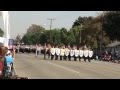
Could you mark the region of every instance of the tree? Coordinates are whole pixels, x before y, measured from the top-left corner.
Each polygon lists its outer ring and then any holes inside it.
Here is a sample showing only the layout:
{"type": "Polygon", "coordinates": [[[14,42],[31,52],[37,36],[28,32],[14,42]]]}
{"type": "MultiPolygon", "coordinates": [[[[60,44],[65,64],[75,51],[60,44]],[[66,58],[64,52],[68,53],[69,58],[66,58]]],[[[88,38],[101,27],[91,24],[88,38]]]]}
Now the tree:
{"type": "Polygon", "coordinates": [[[33,44],[32,39],[31,41],[31,36],[29,34],[25,34],[22,39],[22,41],[26,44],[33,44]]]}
{"type": "MultiPolygon", "coordinates": [[[[81,39],[82,37],[81,42],[82,46],[83,45],[85,44],[90,47],[95,48],[99,48],[100,46],[101,39],[102,37],[101,38],[102,24],[102,18],[100,14],[99,16],[95,17],[79,17],[78,20],[77,20],[73,23],[73,27],[72,30],[76,39],[76,43],[78,46],[78,43],[77,43],[80,39],[79,40],[80,36],[80,29],[81,31],[81,39]],[[80,25],[84,26],[81,28],[80,25]]],[[[106,34],[106,32],[103,32],[103,44],[104,46],[108,44],[110,40],[109,39],[109,38],[106,34]]]]}
{"type": "Polygon", "coordinates": [[[61,37],[60,30],[58,29],[53,29],[55,30],[51,30],[51,32],[52,42],[50,42],[54,45],[59,45],[61,42],[61,37]]]}
{"type": "Polygon", "coordinates": [[[69,45],[75,45],[76,41],[74,34],[72,30],[70,30],[70,32],[69,30],[67,34],[68,38],[67,36],[67,42],[65,42],[69,45]]]}
{"type": "Polygon", "coordinates": [[[60,37],[61,43],[67,45],[67,42],[66,44],[67,41],[66,42],[67,39],[67,33],[68,33],[66,28],[61,28],[60,31],[60,37]]]}
{"type": "Polygon", "coordinates": [[[43,45],[46,43],[48,38],[47,37],[46,32],[45,32],[41,34],[40,39],[40,43],[43,45]]]}
{"type": "Polygon", "coordinates": [[[106,33],[106,36],[107,34],[112,41],[113,41],[117,39],[118,40],[120,40],[120,11],[108,11],[110,12],[106,12],[104,17],[103,20],[103,29],[106,33]]]}
{"type": "Polygon", "coordinates": [[[0,37],[3,37],[4,33],[2,29],[0,27],[0,37]]]}
{"type": "Polygon", "coordinates": [[[75,44],[78,45],[82,44],[80,43],[80,39],[81,35],[80,37],[80,32],[82,32],[82,28],[80,26],[79,24],[79,26],[75,26],[70,30],[73,32],[75,40],[75,44]]]}
{"type": "Polygon", "coordinates": [[[15,42],[18,43],[16,44],[21,43],[22,38],[21,37],[19,34],[16,36],[15,42]]]}
{"type": "Polygon", "coordinates": [[[33,24],[27,29],[27,33],[23,36],[22,40],[27,44],[33,44],[40,43],[44,43],[39,41],[43,41],[44,40],[40,40],[44,38],[41,38],[41,36],[45,31],[46,30],[42,27],[38,25],[34,24],[33,24]]]}
{"type": "Polygon", "coordinates": [[[82,23],[83,26],[87,23],[93,19],[93,17],[80,17],[82,16],[78,17],[78,19],[73,23],[72,28],[74,28],[76,26],[80,26],[82,23]]]}
{"type": "Polygon", "coordinates": [[[39,25],[33,24],[27,29],[27,33],[33,34],[34,33],[40,33],[44,32],[45,29],[39,25]]]}

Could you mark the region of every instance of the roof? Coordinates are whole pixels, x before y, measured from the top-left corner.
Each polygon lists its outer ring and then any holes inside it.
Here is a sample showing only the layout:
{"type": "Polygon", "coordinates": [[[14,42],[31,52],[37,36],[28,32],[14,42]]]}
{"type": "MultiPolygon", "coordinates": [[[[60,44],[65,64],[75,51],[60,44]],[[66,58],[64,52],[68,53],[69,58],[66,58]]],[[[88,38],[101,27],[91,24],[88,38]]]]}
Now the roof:
{"type": "Polygon", "coordinates": [[[120,42],[116,41],[112,43],[107,46],[108,47],[115,47],[119,45],[120,45],[120,42]]]}

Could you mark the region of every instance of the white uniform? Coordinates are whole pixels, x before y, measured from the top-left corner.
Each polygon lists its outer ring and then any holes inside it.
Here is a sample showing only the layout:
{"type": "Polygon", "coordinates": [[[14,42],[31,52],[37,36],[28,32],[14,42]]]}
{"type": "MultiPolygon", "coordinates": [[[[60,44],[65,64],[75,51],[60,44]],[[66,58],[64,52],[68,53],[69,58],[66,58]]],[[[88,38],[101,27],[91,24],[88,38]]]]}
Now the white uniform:
{"type": "Polygon", "coordinates": [[[60,56],[64,56],[65,50],[66,49],[60,49],[60,56]]]}
{"type": "Polygon", "coordinates": [[[89,53],[88,50],[84,50],[83,53],[84,56],[87,57],[88,57],[89,53]]]}
{"type": "Polygon", "coordinates": [[[69,49],[65,49],[65,56],[68,56],[70,52],[70,50],[69,49]]]}
{"type": "Polygon", "coordinates": [[[89,51],[89,57],[91,58],[93,55],[93,51],[89,50],[88,53],[89,51]]]}
{"type": "Polygon", "coordinates": [[[83,57],[83,50],[79,50],[79,56],[82,57],[83,57]]]}
{"type": "Polygon", "coordinates": [[[58,57],[60,54],[60,49],[59,48],[55,48],[55,53],[58,57]]]}
{"type": "Polygon", "coordinates": [[[55,55],[55,48],[51,48],[51,55],[55,55]]]}
{"type": "Polygon", "coordinates": [[[70,55],[71,57],[74,56],[74,50],[70,50],[70,55]]]}
{"type": "Polygon", "coordinates": [[[75,56],[76,57],[80,56],[79,55],[79,50],[76,49],[74,50],[75,56]]]}

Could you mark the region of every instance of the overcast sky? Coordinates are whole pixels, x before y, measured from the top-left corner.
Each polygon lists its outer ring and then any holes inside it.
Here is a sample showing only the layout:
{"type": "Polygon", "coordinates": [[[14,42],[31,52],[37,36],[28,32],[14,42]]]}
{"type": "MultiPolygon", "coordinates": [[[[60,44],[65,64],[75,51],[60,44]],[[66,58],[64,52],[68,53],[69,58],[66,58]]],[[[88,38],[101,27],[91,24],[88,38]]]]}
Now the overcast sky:
{"type": "MultiPolygon", "coordinates": [[[[27,29],[32,24],[42,25],[44,28],[49,29],[50,25],[50,20],[46,20],[49,18],[52,18],[57,20],[53,20],[52,29],[55,28],[60,28],[64,27],[68,29],[68,30],[72,27],[73,21],[74,21],[80,16],[96,16],[101,12],[99,11],[9,11],[10,22],[10,26],[11,38],[15,38],[18,34],[22,35],[22,34],[26,33],[27,29]]],[[[3,21],[1,16],[0,18],[0,28],[4,29],[3,28],[3,21]]]]}

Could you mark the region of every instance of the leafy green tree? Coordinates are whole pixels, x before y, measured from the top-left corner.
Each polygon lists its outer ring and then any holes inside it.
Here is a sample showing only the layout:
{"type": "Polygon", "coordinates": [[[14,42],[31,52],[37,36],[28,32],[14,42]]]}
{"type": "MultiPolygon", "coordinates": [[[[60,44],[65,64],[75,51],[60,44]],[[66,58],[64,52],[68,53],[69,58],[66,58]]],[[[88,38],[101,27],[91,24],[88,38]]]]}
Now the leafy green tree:
{"type": "MultiPolygon", "coordinates": [[[[119,35],[120,35],[118,30],[120,25],[118,24],[119,22],[119,14],[115,14],[109,12],[109,13],[105,15],[104,22],[103,24],[102,20],[103,21],[102,15],[99,15],[95,17],[78,17],[78,18],[73,24],[71,29],[69,30],[68,30],[65,28],[49,30],[45,30],[44,28],[38,25],[33,24],[27,29],[27,33],[24,35],[22,39],[25,43],[30,44],[36,44],[34,43],[38,42],[44,45],[46,43],[50,43],[54,45],[81,45],[85,45],[85,44],[90,47],[95,48],[100,48],[100,43],[102,39],[103,45],[104,46],[106,46],[111,41],[110,39],[114,40],[115,38],[119,39],[119,35]],[[103,30],[103,39],[102,36],[102,28],[103,30]],[[81,38],[81,44],[80,41],[80,36],[81,38]],[[114,32],[112,31],[114,28],[114,32]],[[113,27],[110,26],[112,25],[113,27]],[[115,15],[115,17],[113,16],[115,15]],[[112,21],[113,19],[113,23],[112,21]],[[82,24],[82,28],[81,26],[82,24]],[[110,29],[111,27],[111,31],[110,29]]],[[[116,13],[115,11],[114,13],[116,13]]]]}
{"type": "Polygon", "coordinates": [[[118,39],[116,40],[120,40],[120,11],[108,11],[110,12],[106,12],[103,19],[103,29],[110,38],[110,39],[114,41],[114,40],[118,39]]]}
{"type": "Polygon", "coordinates": [[[52,37],[52,44],[55,45],[59,45],[61,42],[61,38],[60,40],[61,36],[60,38],[61,34],[60,36],[60,30],[59,29],[55,29],[53,30],[52,31],[52,35],[51,33],[52,37]]]}
{"type": "Polygon", "coordinates": [[[21,43],[21,39],[22,39],[20,35],[18,34],[16,37],[15,41],[17,44],[21,43]]]}
{"type": "Polygon", "coordinates": [[[82,23],[83,26],[93,19],[93,17],[80,17],[82,16],[78,17],[78,19],[73,23],[72,28],[76,26],[80,26],[82,23]]]}
{"type": "Polygon", "coordinates": [[[75,40],[75,44],[78,45],[82,44],[80,42],[80,36],[81,38],[80,34],[81,36],[80,32],[82,32],[82,28],[80,26],[76,26],[72,28],[71,31],[73,32],[75,40]]]}
{"type": "Polygon", "coordinates": [[[67,39],[67,33],[68,33],[66,28],[61,28],[60,31],[60,35],[61,43],[67,45],[66,41],[67,39]]]}
{"type": "Polygon", "coordinates": [[[27,33],[33,34],[34,33],[40,33],[44,32],[45,29],[39,25],[33,24],[27,29],[27,33]]]}
{"type": "Polygon", "coordinates": [[[76,40],[74,34],[72,30],[68,31],[68,32],[67,36],[68,34],[67,40],[67,44],[70,45],[75,45],[76,40]]]}
{"type": "MultiPolygon", "coordinates": [[[[78,20],[76,20],[73,24],[73,31],[76,38],[76,43],[78,40],[80,39],[78,39],[80,35],[78,34],[79,33],[77,32],[80,31],[80,30],[81,29],[81,40],[82,43],[80,43],[84,45],[85,44],[90,47],[94,48],[98,48],[100,47],[100,43],[102,38],[101,30],[102,32],[102,18],[100,14],[99,16],[95,17],[79,17],[78,20]],[[80,27],[81,23],[83,27],[82,28],[79,28],[80,29],[79,30],[78,30],[77,30],[76,26],[79,26],[80,27]]],[[[103,40],[103,45],[106,46],[110,41],[109,37],[107,36],[105,30],[103,33],[103,38],[102,42],[103,40]]]]}
{"type": "Polygon", "coordinates": [[[39,40],[42,45],[43,45],[47,42],[48,38],[46,34],[47,32],[48,31],[44,31],[40,36],[39,40]]]}
{"type": "Polygon", "coordinates": [[[4,33],[2,29],[0,27],[0,37],[3,37],[4,33]]]}
{"type": "Polygon", "coordinates": [[[44,43],[39,41],[43,41],[41,40],[41,36],[45,31],[46,30],[42,27],[38,25],[33,24],[27,29],[27,33],[23,36],[22,40],[27,44],[33,44],[40,43],[44,43]]]}
{"type": "Polygon", "coordinates": [[[26,44],[33,44],[32,39],[31,41],[31,36],[27,34],[25,34],[22,39],[22,41],[26,44]]]}

